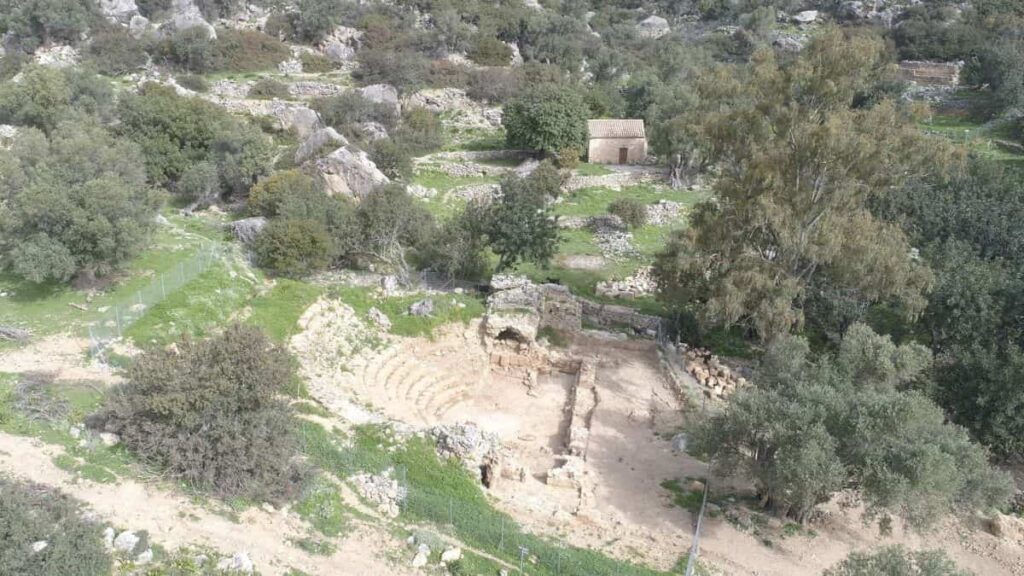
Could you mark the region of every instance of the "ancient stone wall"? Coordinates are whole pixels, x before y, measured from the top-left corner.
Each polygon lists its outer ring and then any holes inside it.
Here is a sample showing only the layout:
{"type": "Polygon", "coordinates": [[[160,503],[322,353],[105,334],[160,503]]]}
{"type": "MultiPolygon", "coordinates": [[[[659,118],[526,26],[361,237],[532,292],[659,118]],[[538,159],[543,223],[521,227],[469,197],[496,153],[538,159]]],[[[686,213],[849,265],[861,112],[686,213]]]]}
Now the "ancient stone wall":
{"type": "Polygon", "coordinates": [[[899,65],[899,74],[902,79],[922,85],[954,87],[958,85],[962,63],[956,62],[903,61],[899,65]]]}
{"type": "Polygon", "coordinates": [[[632,330],[636,335],[651,338],[656,337],[661,321],[660,317],[643,314],[629,307],[598,303],[580,298],[584,322],[589,325],[604,328],[626,328],[632,330]]]}
{"type": "Polygon", "coordinates": [[[553,284],[544,284],[542,288],[543,297],[541,301],[540,328],[549,327],[561,331],[571,333],[578,333],[582,328],[582,306],[579,299],[572,295],[567,287],[553,284]]]}
{"type": "Polygon", "coordinates": [[[596,387],[596,367],[592,362],[584,360],[580,364],[576,379],[569,402],[569,420],[567,442],[567,451],[569,455],[581,457],[585,461],[592,417],[599,400],[596,387]]]}

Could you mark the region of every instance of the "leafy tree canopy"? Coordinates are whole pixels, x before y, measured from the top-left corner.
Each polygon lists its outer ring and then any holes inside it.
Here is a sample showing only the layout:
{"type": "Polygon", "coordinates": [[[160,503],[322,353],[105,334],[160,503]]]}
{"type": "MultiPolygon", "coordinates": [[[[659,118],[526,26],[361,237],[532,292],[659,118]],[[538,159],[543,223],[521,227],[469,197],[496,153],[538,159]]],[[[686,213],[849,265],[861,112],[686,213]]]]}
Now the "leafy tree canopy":
{"type": "Polygon", "coordinates": [[[544,85],[505,105],[502,119],[502,123],[505,128],[509,146],[554,154],[563,149],[570,148],[583,149],[587,136],[587,107],[581,96],[568,86],[544,85]]]}
{"type": "Polygon", "coordinates": [[[160,198],[146,183],[141,154],[134,143],[113,137],[87,118],[76,118],[57,125],[49,139],[38,131],[26,130],[8,152],[0,152],[0,203],[5,207],[0,213],[0,254],[6,267],[33,282],[66,281],[75,276],[85,279],[109,273],[138,253],[148,239],[160,198]]]}
{"type": "Polygon", "coordinates": [[[901,229],[872,216],[867,201],[901,181],[935,165],[943,150],[938,142],[924,141],[906,111],[886,100],[873,104],[863,99],[891,72],[881,40],[831,29],[818,36],[792,62],[782,63],[768,50],[756,53],[751,64],[731,73],[723,69],[699,82],[700,106],[696,141],[719,172],[714,184],[714,199],[696,206],[689,229],[676,235],[655,263],[663,301],[675,307],[699,306],[700,313],[711,325],[743,323],[765,339],[803,325],[802,305],[808,284],[814,279],[855,292],[867,302],[891,299],[901,302],[910,316],[924,309],[923,293],[932,280],[928,269],[916,260],[901,229]]]}

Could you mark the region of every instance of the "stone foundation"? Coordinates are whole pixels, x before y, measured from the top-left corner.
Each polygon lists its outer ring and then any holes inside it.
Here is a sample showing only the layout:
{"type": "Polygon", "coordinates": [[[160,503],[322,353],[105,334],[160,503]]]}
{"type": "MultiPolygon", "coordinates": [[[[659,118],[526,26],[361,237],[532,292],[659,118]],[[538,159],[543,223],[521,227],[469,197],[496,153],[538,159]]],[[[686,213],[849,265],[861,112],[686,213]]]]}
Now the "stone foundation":
{"type": "Polygon", "coordinates": [[[959,85],[959,79],[962,63],[958,62],[901,61],[899,65],[899,76],[904,80],[921,85],[930,86],[954,87],[959,85]]]}

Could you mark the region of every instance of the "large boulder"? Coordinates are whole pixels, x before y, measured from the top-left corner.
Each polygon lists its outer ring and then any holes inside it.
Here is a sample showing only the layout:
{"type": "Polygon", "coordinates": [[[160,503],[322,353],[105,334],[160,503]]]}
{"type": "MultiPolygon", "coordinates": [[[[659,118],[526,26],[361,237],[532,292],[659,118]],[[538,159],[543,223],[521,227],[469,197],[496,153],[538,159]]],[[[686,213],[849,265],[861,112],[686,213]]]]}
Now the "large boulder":
{"type": "Polygon", "coordinates": [[[316,155],[320,150],[329,145],[333,148],[345,146],[349,143],[346,138],[340,134],[333,128],[328,127],[314,131],[308,138],[306,138],[298,148],[295,155],[295,164],[302,164],[316,155]]]}
{"type": "Polygon", "coordinates": [[[670,32],[670,27],[668,22],[665,18],[654,15],[652,15],[637,24],[637,30],[640,36],[644,38],[658,38],[670,32]]]}
{"type": "Polygon", "coordinates": [[[74,66],[78,63],[80,58],[79,53],[76,49],[70,46],[62,45],[51,45],[53,46],[42,47],[36,50],[33,56],[35,63],[44,66],[55,68],[64,68],[74,66]]]}
{"type": "Polygon", "coordinates": [[[294,130],[297,136],[303,139],[308,138],[323,127],[320,117],[315,111],[304,105],[275,101],[272,106],[272,114],[278,121],[283,130],[294,130]]]}
{"type": "Polygon", "coordinates": [[[196,5],[193,0],[172,0],[171,16],[168,22],[171,31],[177,31],[195,28],[200,28],[205,31],[209,38],[214,39],[217,37],[214,27],[204,19],[200,10],[196,5]]]}
{"type": "Polygon", "coordinates": [[[361,44],[360,39],[363,33],[356,29],[344,26],[339,26],[319,44],[319,48],[322,54],[329,59],[335,62],[345,62],[353,59],[361,44]]]}
{"type": "Polygon", "coordinates": [[[129,32],[132,37],[138,39],[155,29],[150,20],[138,14],[136,14],[130,18],[128,25],[129,32]]]}
{"type": "Polygon", "coordinates": [[[806,10],[800,12],[793,16],[793,21],[799,24],[809,24],[813,23],[817,21],[820,13],[816,10],[806,10]]]}
{"type": "Polygon", "coordinates": [[[389,106],[397,111],[399,107],[398,91],[395,87],[387,84],[375,84],[358,89],[361,96],[373,102],[389,106]]]}
{"type": "Polygon", "coordinates": [[[381,172],[364,151],[354,150],[344,145],[327,156],[317,161],[316,167],[323,180],[327,194],[339,194],[359,199],[363,198],[375,187],[388,184],[390,180],[381,172]]]}
{"type": "Polygon", "coordinates": [[[128,22],[133,16],[138,15],[138,8],[134,0],[100,0],[100,9],[103,15],[109,19],[119,22],[128,22]]]}
{"type": "Polygon", "coordinates": [[[229,225],[234,236],[242,243],[247,244],[253,242],[265,226],[267,222],[266,218],[260,216],[235,220],[229,225]]]}

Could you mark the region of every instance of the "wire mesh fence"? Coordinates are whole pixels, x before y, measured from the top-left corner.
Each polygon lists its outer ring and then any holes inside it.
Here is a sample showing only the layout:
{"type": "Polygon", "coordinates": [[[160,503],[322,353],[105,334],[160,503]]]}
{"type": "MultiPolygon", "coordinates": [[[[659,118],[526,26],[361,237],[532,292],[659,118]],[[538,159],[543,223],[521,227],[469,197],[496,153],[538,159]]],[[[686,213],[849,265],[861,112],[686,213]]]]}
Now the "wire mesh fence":
{"type": "Polygon", "coordinates": [[[100,359],[109,343],[124,336],[125,331],[151,309],[203,273],[221,256],[222,247],[213,243],[207,243],[200,247],[194,255],[166,271],[151,277],[149,282],[121,301],[104,310],[99,318],[88,326],[91,354],[100,359]]]}
{"type": "Polygon", "coordinates": [[[462,499],[441,492],[408,485],[404,471],[400,467],[395,473],[400,485],[405,486],[405,496],[400,505],[405,518],[430,522],[439,530],[457,539],[466,545],[489,554],[505,563],[511,574],[570,576],[652,576],[660,572],[613,559],[604,551],[570,547],[525,531],[510,516],[493,508],[482,494],[479,501],[462,499]]]}

